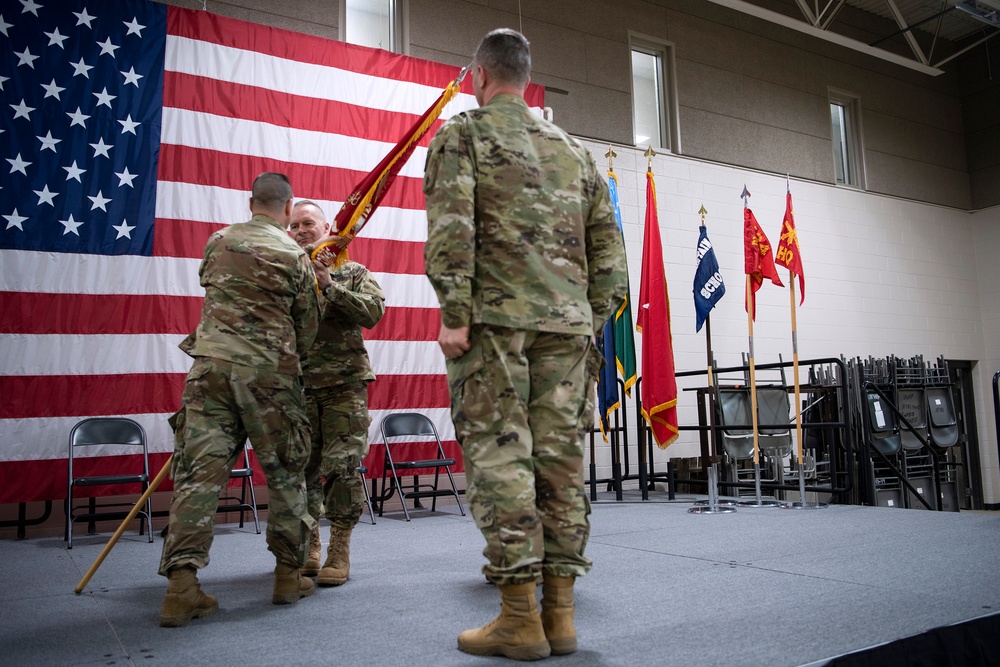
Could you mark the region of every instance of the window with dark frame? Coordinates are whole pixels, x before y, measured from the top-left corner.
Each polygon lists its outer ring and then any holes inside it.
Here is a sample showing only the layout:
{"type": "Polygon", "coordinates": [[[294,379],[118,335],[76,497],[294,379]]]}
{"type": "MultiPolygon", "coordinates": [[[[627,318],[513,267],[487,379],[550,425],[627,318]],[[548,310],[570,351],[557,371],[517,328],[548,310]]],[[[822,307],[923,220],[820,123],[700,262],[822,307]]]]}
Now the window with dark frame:
{"type": "Polygon", "coordinates": [[[672,45],[652,38],[630,35],[633,114],[633,139],[636,146],[651,146],[679,153],[679,136],[676,120],[676,92],[674,84],[674,74],[672,45]]]}
{"type": "Polygon", "coordinates": [[[859,117],[859,103],[857,98],[845,93],[831,91],[829,97],[831,125],[831,139],[834,163],[835,182],[839,185],[864,188],[863,156],[859,117]]]}

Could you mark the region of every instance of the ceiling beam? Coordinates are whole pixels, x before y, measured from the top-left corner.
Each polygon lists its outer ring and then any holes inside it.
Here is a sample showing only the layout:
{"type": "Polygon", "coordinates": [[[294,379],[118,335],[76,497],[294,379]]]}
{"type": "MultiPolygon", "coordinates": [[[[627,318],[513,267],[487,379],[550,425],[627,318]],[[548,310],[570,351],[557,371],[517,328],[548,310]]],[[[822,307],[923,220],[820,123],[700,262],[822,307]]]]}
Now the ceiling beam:
{"type": "Polygon", "coordinates": [[[923,64],[928,64],[928,59],[917,42],[911,28],[901,13],[893,0],[885,0],[888,7],[899,27],[903,32],[905,38],[916,58],[923,64]]]}
{"type": "Polygon", "coordinates": [[[827,29],[845,4],[847,0],[839,0],[838,4],[830,10],[833,0],[830,1],[830,2],[820,15],[821,17],[826,13],[826,18],[822,20],[822,24],[818,26],[823,29],[827,29]],[[830,9],[829,13],[826,12],[830,9]]]}
{"type": "Polygon", "coordinates": [[[870,46],[863,42],[810,25],[802,21],[752,4],[743,0],[708,0],[714,3],[803,33],[850,49],[889,62],[932,76],[943,74],[943,70],[888,51],[870,46]]]}
{"type": "Polygon", "coordinates": [[[977,41],[968,45],[940,61],[934,66],[939,67],[945,64],[951,60],[969,51],[992,38],[998,34],[1000,34],[1000,31],[995,31],[989,34],[977,41]]]}
{"type": "Polygon", "coordinates": [[[817,18],[807,4],[805,0],[796,0],[799,7],[806,19],[809,24],[815,26],[817,23],[817,18]]]}
{"type": "Polygon", "coordinates": [[[940,32],[940,21],[943,16],[957,9],[953,4],[954,0],[945,0],[943,9],[921,20],[911,24],[902,29],[888,35],[881,37],[875,41],[870,43],[869,46],[876,46],[881,43],[905,33],[909,32],[922,25],[938,19],[939,25],[934,34],[936,40],[940,32]]]}

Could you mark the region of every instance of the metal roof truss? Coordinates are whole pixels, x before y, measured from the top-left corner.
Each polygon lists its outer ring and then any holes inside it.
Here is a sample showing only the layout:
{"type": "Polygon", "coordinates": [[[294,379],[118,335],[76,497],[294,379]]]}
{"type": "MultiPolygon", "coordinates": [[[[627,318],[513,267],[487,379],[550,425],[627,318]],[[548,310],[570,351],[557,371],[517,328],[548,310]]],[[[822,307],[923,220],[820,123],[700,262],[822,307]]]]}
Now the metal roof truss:
{"type": "Polygon", "coordinates": [[[1000,33],[1000,0],[793,0],[801,15],[801,19],[767,9],[755,3],[763,0],[709,0],[715,3],[752,15],[933,76],[941,74],[943,65],[1000,33]],[[837,32],[836,18],[846,6],[871,13],[893,22],[898,29],[869,43],[862,42],[837,32]],[[879,46],[901,37],[913,55],[906,56],[879,46]],[[917,30],[931,36],[930,44],[923,47],[915,34],[917,30]],[[939,44],[947,44],[943,56],[935,53],[939,44]]]}

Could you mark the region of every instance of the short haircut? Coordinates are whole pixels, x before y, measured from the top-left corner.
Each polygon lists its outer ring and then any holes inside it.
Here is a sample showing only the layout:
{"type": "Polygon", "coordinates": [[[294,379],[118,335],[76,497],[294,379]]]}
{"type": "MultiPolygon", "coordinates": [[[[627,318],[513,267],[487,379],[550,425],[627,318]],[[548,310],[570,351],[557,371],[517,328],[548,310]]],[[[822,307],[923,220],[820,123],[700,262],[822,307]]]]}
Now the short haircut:
{"type": "Polygon", "coordinates": [[[325,212],[321,206],[315,202],[307,199],[304,199],[297,202],[293,205],[293,209],[303,206],[309,205],[315,207],[319,212],[324,222],[326,221],[326,216],[325,212]]]}
{"type": "Polygon", "coordinates": [[[292,186],[287,176],[281,173],[273,172],[264,172],[257,176],[253,183],[251,197],[260,205],[267,208],[275,208],[282,207],[289,200],[293,198],[292,186]]]}
{"type": "Polygon", "coordinates": [[[511,29],[502,28],[491,31],[481,41],[476,51],[473,61],[475,65],[482,66],[487,73],[501,82],[523,88],[528,84],[531,70],[530,46],[528,40],[521,33],[511,29]]]}

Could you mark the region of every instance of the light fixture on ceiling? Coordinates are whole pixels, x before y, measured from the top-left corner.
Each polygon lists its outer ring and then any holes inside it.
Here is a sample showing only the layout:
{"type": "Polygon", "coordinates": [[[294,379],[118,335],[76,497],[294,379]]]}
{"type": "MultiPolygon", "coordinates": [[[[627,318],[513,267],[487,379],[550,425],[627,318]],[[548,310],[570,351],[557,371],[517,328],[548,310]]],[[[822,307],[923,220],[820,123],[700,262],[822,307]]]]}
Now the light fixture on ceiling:
{"type": "Polygon", "coordinates": [[[1000,0],[964,0],[955,5],[955,8],[964,12],[973,18],[989,25],[1000,28],[1000,0]]]}

